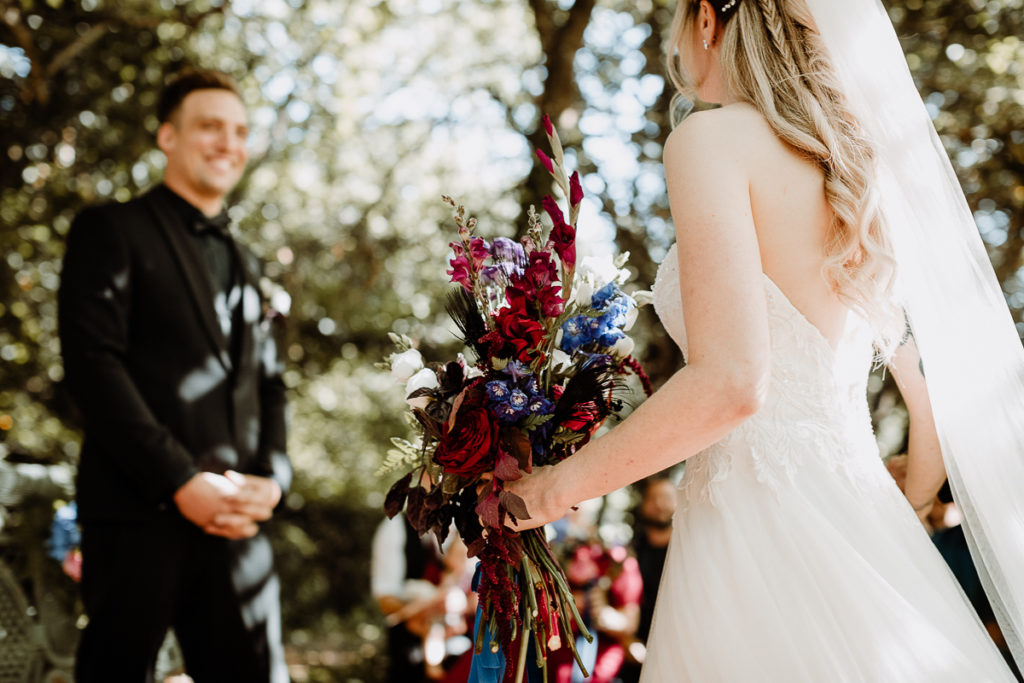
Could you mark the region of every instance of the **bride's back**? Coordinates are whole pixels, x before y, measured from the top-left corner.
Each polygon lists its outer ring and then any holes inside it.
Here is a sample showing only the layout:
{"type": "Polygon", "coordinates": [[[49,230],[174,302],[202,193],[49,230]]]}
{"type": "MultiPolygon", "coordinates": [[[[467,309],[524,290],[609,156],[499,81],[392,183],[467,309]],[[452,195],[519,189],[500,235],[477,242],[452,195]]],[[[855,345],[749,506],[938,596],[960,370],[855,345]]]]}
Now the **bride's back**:
{"type": "Polygon", "coordinates": [[[778,138],[767,122],[754,107],[741,102],[708,113],[718,119],[717,123],[743,136],[751,205],[752,214],[758,239],[762,269],[787,296],[796,308],[836,347],[843,334],[849,309],[821,275],[826,256],[825,245],[833,212],[826,198],[824,173],[820,165],[778,138]]]}

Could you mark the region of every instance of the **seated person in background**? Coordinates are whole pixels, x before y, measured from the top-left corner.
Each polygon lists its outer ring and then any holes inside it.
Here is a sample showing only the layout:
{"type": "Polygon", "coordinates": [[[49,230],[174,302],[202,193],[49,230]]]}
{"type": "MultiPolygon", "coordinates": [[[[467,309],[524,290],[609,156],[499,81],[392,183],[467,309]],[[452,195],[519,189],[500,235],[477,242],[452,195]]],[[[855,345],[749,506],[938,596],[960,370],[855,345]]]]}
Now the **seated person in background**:
{"type": "Polygon", "coordinates": [[[468,562],[465,546],[454,533],[450,534],[442,554],[433,536],[419,537],[403,514],[383,521],[378,528],[373,539],[371,569],[371,590],[388,624],[388,683],[414,683],[424,681],[465,681],[473,644],[466,634],[468,630],[467,617],[476,608],[468,600],[472,563],[468,562]]]}

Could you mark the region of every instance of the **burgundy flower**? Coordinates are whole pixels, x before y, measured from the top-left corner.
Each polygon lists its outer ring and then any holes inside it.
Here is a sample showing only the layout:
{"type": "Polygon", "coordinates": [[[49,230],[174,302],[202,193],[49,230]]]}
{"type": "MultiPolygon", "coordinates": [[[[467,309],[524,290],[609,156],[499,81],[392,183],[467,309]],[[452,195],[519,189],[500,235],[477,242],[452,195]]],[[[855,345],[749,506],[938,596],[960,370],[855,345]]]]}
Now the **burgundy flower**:
{"type": "Polygon", "coordinates": [[[564,311],[565,301],[561,296],[561,286],[554,284],[540,290],[536,294],[538,303],[540,304],[543,315],[547,317],[557,317],[564,311]]]}
{"type": "Polygon", "coordinates": [[[545,167],[549,173],[554,174],[553,162],[544,152],[540,150],[536,150],[536,154],[541,162],[545,167]]]}
{"type": "Polygon", "coordinates": [[[582,200],[584,194],[581,186],[578,172],[574,171],[570,178],[570,205],[574,207],[578,206],[582,200]]]}
{"type": "Polygon", "coordinates": [[[562,426],[571,431],[576,432],[581,432],[586,429],[589,433],[596,426],[599,418],[599,412],[597,407],[592,401],[574,405],[568,418],[563,422],[562,426]]]}
{"type": "Polygon", "coordinates": [[[529,263],[525,271],[522,279],[530,283],[535,291],[543,288],[550,284],[558,281],[557,270],[548,253],[540,251],[532,251],[529,256],[529,263]]]}
{"type": "Polygon", "coordinates": [[[480,341],[491,343],[490,356],[498,358],[508,358],[527,363],[539,352],[538,348],[544,337],[544,330],[541,324],[531,318],[518,306],[501,309],[495,320],[497,328],[482,337],[480,341]]]}
{"type": "Polygon", "coordinates": [[[449,261],[451,269],[445,271],[450,277],[450,281],[459,284],[468,291],[472,291],[471,276],[471,271],[468,259],[465,255],[457,255],[449,261]]]}
{"type": "Polygon", "coordinates": [[[554,132],[552,123],[548,114],[544,114],[542,120],[542,124],[547,135],[552,136],[554,132]]]}
{"type": "Polygon", "coordinates": [[[491,251],[490,246],[483,238],[475,237],[470,240],[470,253],[474,260],[476,266],[478,269],[484,261],[491,256],[491,251]]]}
{"type": "Polygon", "coordinates": [[[542,206],[550,217],[554,226],[549,238],[555,251],[565,266],[569,268],[574,268],[576,261],[575,236],[576,231],[574,227],[566,222],[562,213],[554,199],[550,195],[543,197],[542,206]]]}
{"type": "Polygon", "coordinates": [[[456,412],[448,421],[434,455],[434,460],[443,467],[446,472],[461,476],[474,476],[494,469],[498,438],[498,424],[493,419],[487,406],[487,394],[473,387],[463,392],[463,399],[456,412]]]}

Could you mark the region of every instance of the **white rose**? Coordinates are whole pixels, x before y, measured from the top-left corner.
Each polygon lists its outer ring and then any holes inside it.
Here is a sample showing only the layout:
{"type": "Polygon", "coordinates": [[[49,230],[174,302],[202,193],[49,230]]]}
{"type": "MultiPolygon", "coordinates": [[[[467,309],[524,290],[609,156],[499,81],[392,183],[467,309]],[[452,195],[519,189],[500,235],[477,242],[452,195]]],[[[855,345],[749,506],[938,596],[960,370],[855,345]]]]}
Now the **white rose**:
{"type": "Polygon", "coordinates": [[[401,353],[392,355],[391,360],[391,375],[396,381],[404,383],[408,381],[415,373],[424,367],[422,356],[416,349],[409,349],[401,353]]]}
{"type": "Polygon", "coordinates": [[[628,336],[624,336],[618,340],[612,348],[613,355],[620,358],[625,358],[631,354],[635,345],[634,341],[628,336]]]}
{"type": "Polygon", "coordinates": [[[425,408],[429,402],[429,398],[425,396],[410,399],[408,396],[418,390],[425,388],[438,388],[439,384],[435,372],[428,368],[423,368],[410,377],[406,385],[406,389],[407,403],[412,407],[425,408]]]}
{"type": "Polygon", "coordinates": [[[552,364],[556,369],[567,368],[571,363],[571,357],[563,351],[559,349],[555,349],[552,354],[552,364]]]}

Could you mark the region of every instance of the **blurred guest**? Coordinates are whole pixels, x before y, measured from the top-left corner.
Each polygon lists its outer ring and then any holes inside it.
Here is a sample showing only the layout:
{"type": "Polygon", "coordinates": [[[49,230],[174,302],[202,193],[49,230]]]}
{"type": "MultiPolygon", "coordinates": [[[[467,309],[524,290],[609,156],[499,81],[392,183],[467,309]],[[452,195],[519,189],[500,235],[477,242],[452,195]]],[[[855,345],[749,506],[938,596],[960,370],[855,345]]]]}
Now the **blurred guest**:
{"type": "Polygon", "coordinates": [[[649,633],[662,572],[672,531],[672,521],[676,506],[677,494],[675,485],[667,472],[662,472],[641,481],[638,485],[641,498],[635,514],[636,521],[632,543],[632,550],[637,559],[643,585],[639,621],[635,640],[629,644],[627,661],[623,668],[621,678],[624,683],[629,683],[639,680],[640,669],[645,655],[645,644],[649,633]]]}
{"type": "Polygon", "coordinates": [[[371,590],[388,624],[388,683],[414,683],[418,681],[466,681],[468,673],[473,644],[468,635],[467,617],[475,607],[468,600],[471,576],[466,547],[454,533],[450,534],[442,553],[433,535],[419,537],[403,513],[381,523],[374,535],[371,562],[371,590]]]}
{"type": "Polygon", "coordinates": [[[135,200],[89,208],[77,215],[68,237],[59,296],[60,335],[67,385],[83,417],[85,435],[77,481],[78,514],[83,527],[82,594],[88,619],[76,661],[77,681],[152,681],[157,654],[169,626],[175,630],[189,675],[198,683],[230,681],[288,681],[281,637],[279,590],[269,543],[258,525],[271,517],[291,479],[291,468],[285,452],[285,389],[272,332],[259,295],[260,263],[231,234],[224,201],[241,177],[246,163],[247,115],[236,84],[226,73],[188,70],[170,81],[158,104],[157,144],[167,158],[163,183],[135,200]]]}
{"type": "Polygon", "coordinates": [[[577,608],[594,638],[590,643],[580,634],[574,633],[577,650],[590,677],[585,678],[567,646],[551,652],[548,665],[555,683],[610,683],[617,680],[626,657],[625,645],[634,638],[639,620],[642,582],[638,561],[623,546],[610,546],[599,539],[598,522],[602,507],[602,498],[584,502],[568,514],[559,527],[560,535],[553,544],[557,552],[563,556],[567,579],[576,599],[577,608]]]}

